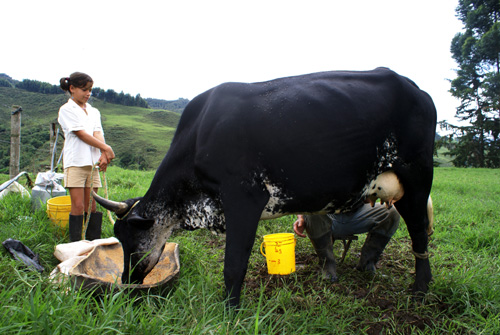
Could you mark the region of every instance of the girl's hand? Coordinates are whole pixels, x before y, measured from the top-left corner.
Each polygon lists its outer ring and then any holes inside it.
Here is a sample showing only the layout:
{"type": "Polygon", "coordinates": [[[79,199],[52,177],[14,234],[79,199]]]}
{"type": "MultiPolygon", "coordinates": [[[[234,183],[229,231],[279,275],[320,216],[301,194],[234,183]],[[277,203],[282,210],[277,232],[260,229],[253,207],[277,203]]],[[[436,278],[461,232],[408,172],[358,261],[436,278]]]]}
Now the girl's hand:
{"type": "Polygon", "coordinates": [[[105,153],[102,153],[99,159],[98,165],[100,170],[104,172],[105,172],[110,161],[105,153]]]}
{"type": "Polygon", "coordinates": [[[107,161],[108,163],[112,161],[111,160],[115,158],[115,155],[113,150],[110,145],[106,145],[106,148],[103,152],[101,149],[102,154],[105,155],[106,155],[107,161]]]}

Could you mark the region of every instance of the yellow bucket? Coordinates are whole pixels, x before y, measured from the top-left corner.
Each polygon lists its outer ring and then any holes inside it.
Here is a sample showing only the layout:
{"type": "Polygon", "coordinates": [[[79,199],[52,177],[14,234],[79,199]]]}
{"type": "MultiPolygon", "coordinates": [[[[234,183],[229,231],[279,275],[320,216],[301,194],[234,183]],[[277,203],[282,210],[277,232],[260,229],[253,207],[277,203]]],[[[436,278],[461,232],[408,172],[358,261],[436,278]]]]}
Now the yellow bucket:
{"type": "Polygon", "coordinates": [[[69,219],[69,215],[71,210],[71,202],[69,194],[68,196],[62,196],[51,198],[47,200],[47,212],[48,216],[52,222],[54,224],[58,226],[62,229],[67,229],[69,219]]]}
{"type": "Polygon", "coordinates": [[[293,233],[279,233],[277,234],[264,235],[264,240],[261,244],[260,249],[261,253],[265,256],[267,261],[268,273],[271,274],[287,275],[291,273],[295,272],[295,247],[296,241],[293,233]],[[265,249],[265,252],[262,250],[265,249]]]}

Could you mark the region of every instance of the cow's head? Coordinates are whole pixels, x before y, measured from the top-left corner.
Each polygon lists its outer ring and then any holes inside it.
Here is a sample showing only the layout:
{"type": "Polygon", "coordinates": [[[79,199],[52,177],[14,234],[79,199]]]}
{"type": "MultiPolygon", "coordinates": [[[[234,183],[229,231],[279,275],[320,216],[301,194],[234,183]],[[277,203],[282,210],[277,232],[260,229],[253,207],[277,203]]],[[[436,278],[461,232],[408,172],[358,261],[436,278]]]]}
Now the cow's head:
{"type": "Polygon", "coordinates": [[[161,229],[160,225],[155,223],[155,219],[142,217],[138,214],[137,205],[141,198],[130,199],[123,202],[116,202],[105,199],[93,192],[93,196],[100,205],[107,209],[116,213],[118,218],[114,226],[114,231],[115,235],[121,242],[124,254],[124,269],[122,275],[122,283],[128,283],[141,284],[147,275],[157,263],[163,250],[167,236],[165,232],[169,229],[161,229]]]}

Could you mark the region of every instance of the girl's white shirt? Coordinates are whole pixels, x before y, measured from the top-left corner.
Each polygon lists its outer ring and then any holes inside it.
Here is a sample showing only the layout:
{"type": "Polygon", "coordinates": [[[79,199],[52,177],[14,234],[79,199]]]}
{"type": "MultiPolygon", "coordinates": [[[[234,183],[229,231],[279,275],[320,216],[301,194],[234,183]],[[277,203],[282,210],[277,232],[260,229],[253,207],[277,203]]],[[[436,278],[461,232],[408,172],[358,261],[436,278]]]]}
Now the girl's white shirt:
{"type": "Polygon", "coordinates": [[[80,130],[84,130],[92,136],[95,131],[99,131],[104,135],[101,123],[101,118],[99,110],[86,103],[86,109],[87,113],[77,104],[70,98],[67,103],[60,107],[58,117],[58,121],[62,128],[65,136],[65,140],[63,150],[63,167],[66,168],[73,166],[87,166],[94,165],[99,159],[101,154],[98,148],[91,146],[80,140],[74,132],[80,130]]]}

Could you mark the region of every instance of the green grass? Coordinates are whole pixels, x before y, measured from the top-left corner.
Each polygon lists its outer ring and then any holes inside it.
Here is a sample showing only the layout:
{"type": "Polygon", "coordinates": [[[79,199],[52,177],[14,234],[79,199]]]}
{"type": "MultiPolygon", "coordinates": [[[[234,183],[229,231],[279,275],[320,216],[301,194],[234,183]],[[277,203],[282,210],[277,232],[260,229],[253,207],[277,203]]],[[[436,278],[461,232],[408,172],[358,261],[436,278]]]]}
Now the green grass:
{"type": "MultiPolygon", "coordinates": [[[[414,301],[409,290],[414,278],[414,263],[406,228],[403,223],[384,253],[375,276],[371,277],[354,269],[365,237],[354,243],[345,260],[339,267],[340,282],[332,284],[319,278],[313,249],[308,239],[298,239],[296,249],[297,271],[289,276],[271,276],[267,274],[265,260],[258,250],[263,235],[280,232],[290,232],[294,217],[285,217],[260,223],[242,294],[242,309],[238,311],[225,310],[223,281],[224,235],[215,235],[205,230],[176,232],[170,240],[179,244],[181,269],[178,279],[158,294],[131,295],[123,291],[100,296],[84,290],[71,290],[67,285],[55,286],[48,281],[48,274],[58,263],[52,254],[56,244],[68,241],[50,225],[43,208],[32,213],[29,200],[15,195],[0,200],[0,236],[2,241],[10,237],[20,240],[40,255],[45,272],[41,274],[28,271],[5,252],[0,253],[0,333],[9,334],[177,334],[500,334],[500,245],[498,204],[500,200],[500,170],[437,168],[432,193],[435,209],[435,232],[430,241],[431,263],[434,279],[423,302],[414,301]]],[[[106,175],[112,199],[119,200],[144,195],[155,173],[131,171],[111,166],[106,175]]],[[[112,236],[112,227],[106,217],[103,236],[112,236]]],[[[335,250],[337,255],[343,250],[336,243],[335,250]]],[[[3,175],[0,182],[8,179],[3,175]]]]}

